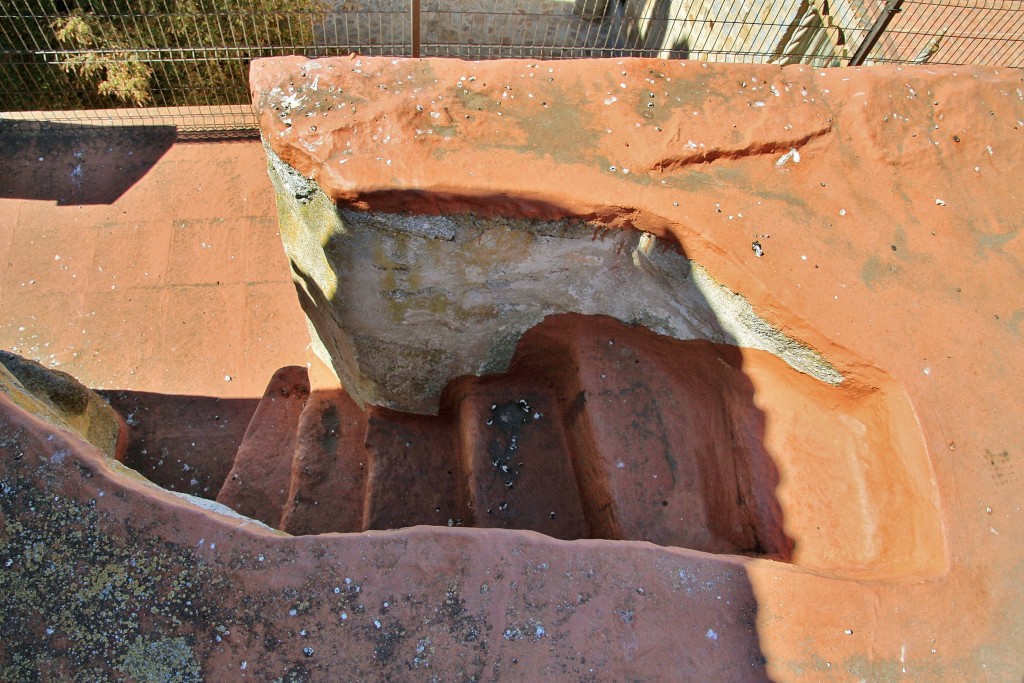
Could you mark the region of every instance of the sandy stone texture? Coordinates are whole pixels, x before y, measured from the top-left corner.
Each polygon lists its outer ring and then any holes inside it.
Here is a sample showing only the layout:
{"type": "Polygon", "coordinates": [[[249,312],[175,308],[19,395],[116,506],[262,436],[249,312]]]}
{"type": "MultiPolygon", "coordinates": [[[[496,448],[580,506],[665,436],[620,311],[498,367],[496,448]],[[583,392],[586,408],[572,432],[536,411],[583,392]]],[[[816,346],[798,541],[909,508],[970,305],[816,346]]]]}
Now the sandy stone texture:
{"type": "MultiPolygon", "coordinates": [[[[630,60],[577,63],[420,61],[358,58],[320,62],[319,70],[296,58],[255,63],[253,89],[281,98],[263,108],[263,135],[276,156],[318,185],[334,205],[349,210],[599,222],[611,231],[643,231],[670,242],[775,329],[820,354],[845,380],[834,386],[802,374],[765,352],[731,351],[713,373],[750,383],[746,402],[770,417],[757,444],[773,462],[794,463],[772,496],[785,513],[778,525],[794,544],[789,560],[604,539],[563,540],[519,529],[421,527],[291,537],[209,501],[155,488],[78,437],[16,407],[0,394],[0,586],[0,667],[6,680],[124,679],[145,680],[732,680],[1020,680],[1024,632],[1021,487],[1020,340],[1024,310],[1021,171],[1024,86],[1019,71],[946,67],[824,70],[630,60]],[[808,458],[812,441],[781,438],[788,419],[810,421],[813,442],[836,446],[830,422],[859,400],[865,438],[845,441],[843,468],[808,458]],[[887,528],[905,569],[886,575],[855,575],[855,558],[833,552],[871,544],[840,544],[844,523],[870,540],[887,528]],[[914,510],[926,533],[907,541],[897,511],[905,496],[877,497],[886,482],[926,484],[914,510]],[[859,516],[838,519],[809,502],[830,489],[859,516]],[[916,464],[911,476],[867,477],[901,461],[916,464]],[[799,564],[803,548],[832,565],[799,564]],[[290,94],[307,106],[279,109],[290,94]],[[797,391],[806,380],[822,393],[797,391]]],[[[120,354],[115,333],[102,337],[111,350],[74,359],[88,386],[122,387],[137,366],[148,391],[258,400],[274,369],[297,362],[258,345],[261,376],[226,371],[214,322],[190,313],[244,309],[248,265],[231,273],[232,298],[217,299],[214,272],[180,267],[207,254],[199,239],[183,241],[185,264],[143,267],[131,295],[133,320],[166,320],[120,354]],[[147,290],[141,272],[177,273],[147,290]]],[[[54,264],[52,245],[60,241],[64,265],[96,259],[80,223],[145,205],[128,193],[98,207],[55,206],[24,195],[4,198],[4,295],[7,338],[28,346],[82,335],[44,305],[22,334],[7,301],[107,301],[54,264]],[[26,214],[49,217],[64,229],[24,235],[26,214]]],[[[183,161],[209,152],[173,145],[153,173],[170,187],[165,206],[206,222],[223,204],[179,201],[196,180],[183,161]]],[[[299,353],[302,320],[271,300],[278,325],[246,322],[254,336],[299,353]]],[[[402,430],[377,423],[372,442],[391,449],[402,430]]],[[[587,381],[630,378],[586,365],[587,381]]],[[[350,405],[337,404],[340,426],[359,423],[350,405]]],[[[286,264],[280,262],[271,286],[286,287],[286,264]]],[[[655,402],[670,417],[685,402],[655,402]]],[[[256,144],[239,153],[261,164],[256,144]]],[[[105,297],[127,297],[104,281],[105,297]]]]}

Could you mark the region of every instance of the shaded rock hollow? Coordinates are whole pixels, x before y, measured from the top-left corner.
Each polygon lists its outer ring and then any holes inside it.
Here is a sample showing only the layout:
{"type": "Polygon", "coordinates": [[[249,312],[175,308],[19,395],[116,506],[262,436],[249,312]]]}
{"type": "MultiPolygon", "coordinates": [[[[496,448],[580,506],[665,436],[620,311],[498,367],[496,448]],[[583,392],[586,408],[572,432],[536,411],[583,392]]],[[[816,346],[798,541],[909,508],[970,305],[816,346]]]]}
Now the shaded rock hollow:
{"type": "Polygon", "coordinates": [[[639,540],[708,552],[771,557],[829,573],[863,577],[928,576],[945,567],[944,546],[930,470],[911,409],[900,389],[879,373],[865,370],[836,387],[802,374],[767,352],[698,340],[677,340],[601,316],[551,316],[522,336],[506,373],[458,378],[444,389],[438,416],[409,414],[378,407],[360,408],[342,387],[281,391],[300,384],[299,368],[284,368],[270,383],[217,500],[294,535],[379,530],[421,525],[527,529],[563,539],[639,540]],[[270,423],[294,448],[280,448],[285,439],[261,436],[270,423]]]}
{"type": "MultiPolygon", "coordinates": [[[[317,357],[336,372],[342,388],[312,397],[299,422],[291,486],[279,525],[293,534],[423,524],[525,527],[563,538],[637,539],[716,552],[770,555],[812,568],[868,576],[928,575],[944,567],[944,546],[934,486],[912,409],[887,377],[843,358],[846,375],[811,345],[762,317],[744,295],[721,284],[684,251],[674,232],[638,229],[658,216],[613,205],[581,212],[556,191],[512,200],[487,180],[436,186],[427,168],[453,159],[449,146],[497,144],[484,128],[511,117],[510,139],[529,153],[559,156],[566,144],[589,163],[609,163],[596,122],[561,102],[557,110],[526,92],[522,83],[495,88],[495,80],[542,76],[537,92],[547,92],[556,69],[509,62],[486,82],[460,75],[453,91],[436,70],[455,73],[460,64],[352,59],[258,63],[253,67],[254,101],[262,111],[263,132],[285,248],[317,357]],[[594,341],[604,327],[607,338],[626,336],[634,366],[594,341]],[[492,434],[518,406],[531,407],[523,423],[492,434]],[[554,420],[539,432],[533,425],[533,404],[554,420]],[[843,472],[824,483],[815,468],[843,472]],[[372,147],[376,164],[354,151],[372,147]],[[891,503],[895,515],[877,515],[891,503]]],[[[793,123],[766,141],[757,134],[764,101],[738,113],[741,128],[711,125],[703,141],[681,143],[683,94],[665,66],[639,60],[621,73],[625,80],[642,75],[644,84],[608,97],[604,106],[636,100],[637,130],[626,135],[624,166],[605,169],[626,182],[664,190],[699,166],[768,156],[778,166],[833,130],[828,110],[800,87],[760,84],[766,95],[791,103],[793,123]],[[652,143],[675,126],[669,145],[652,143]]],[[[715,72],[705,84],[723,85],[715,72]]]]}
{"type": "MultiPolygon", "coordinates": [[[[683,95],[666,70],[649,69],[642,88],[618,93],[641,117],[617,168],[598,141],[606,132],[551,89],[552,105],[528,91],[525,104],[512,105],[523,84],[499,86],[468,76],[458,77],[454,89],[414,61],[360,60],[288,61],[298,72],[253,67],[254,102],[261,112],[270,173],[275,188],[282,238],[318,356],[333,369],[357,401],[420,413],[436,413],[441,389],[456,376],[504,371],[520,336],[547,315],[569,312],[606,315],[679,339],[703,339],[771,351],[801,371],[833,384],[843,377],[817,350],[763,319],[742,296],[719,283],[672,240],[641,230],[622,230],[639,211],[622,207],[581,212],[544,195],[512,202],[501,187],[472,189],[460,194],[445,186],[423,194],[415,186],[430,183],[429,167],[449,155],[444,145],[477,139],[484,146],[496,144],[486,122],[513,122],[508,144],[557,158],[571,148],[629,182],[668,184],[670,177],[692,175],[691,168],[720,160],[775,155],[806,145],[832,128],[819,104],[803,110],[777,139],[760,140],[752,129],[711,130],[708,144],[664,134],[675,122],[683,95]],[[366,170],[356,148],[377,145],[381,169],[366,170]],[[390,188],[375,174],[392,170],[412,176],[390,188]],[[654,144],[654,136],[668,137],[672,145],[654,144]],[[423,168],[410,166],[422,156],[423,168]]],[[[556,71],[525,63],[530,77],[556,71]]],[[[757,113],[742,113],[748,128],[760,118],[757,113]]],[[[784,100],[799,97],[787,87],[784,100]]]]}
{"type": "Polygon", "coordinates": [[[270,174],[276,188],[282,237],[302,306],[308,318],[315,353],[333,368],[356,401],[419,413],[437,413],[442,389],[456,377],[505,371],[521,335],[549,315],[563,313],[606,315],[678,339],[702,339],[771,351],[796,368],[831,384],[843,378],[821,355],[765,322],[741,296],[720,285],[698,264],[686,258],[671,243],[644,232],[614,229],[578,220],[547,221],[525,218],[482,217],[471,214],[440,215],[398,214],[336,208],[320,187],[296,173],[268,148],[270,174]]]}

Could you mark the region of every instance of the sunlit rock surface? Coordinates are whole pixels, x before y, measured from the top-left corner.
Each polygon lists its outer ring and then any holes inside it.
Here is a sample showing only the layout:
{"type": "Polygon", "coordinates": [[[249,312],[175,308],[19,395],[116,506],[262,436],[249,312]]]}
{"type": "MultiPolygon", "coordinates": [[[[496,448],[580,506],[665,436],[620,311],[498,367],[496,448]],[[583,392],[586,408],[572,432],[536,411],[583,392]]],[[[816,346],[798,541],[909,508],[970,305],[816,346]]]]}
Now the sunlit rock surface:
{"type": "MultiPolygon", "coordinates": [[[[824,358],[844,379],[829,385],[762,351],[661,337],[657,345],[703,347],[694,397],[620,403],[661,377],[618,372],[625,344],[585,368],[590,406],[602,408],[605,448],[632,456],[610,464],[628,485],[665,455],[656,436],[629,450],[615,442],[626,433],[665,433],[720,402],[766,417],[759,447],[781,476],[771,492],[783,515],[763,515],[794,544],[788,560],[750,552],[744,534],[718,536],[735,542],[702,550],[590,538],[567,541],[524,529],[433,526],[297,537],[284,535],[209,500],[186,498],[151,486],[74,435],[0,397],[0,672],[2,680],[367,680],[381,679],[764,680],[1019,680],[1024,635],[1019,596],[1024,574],[1019,464],[1022,310],[1021,77],[1016,71],[962,68],[805,70],[654,62],[536,63],[533,80],[549,69],[546,87],[499,92],[530,78],[529,62],[464,63],[352,60],[344,68],[368,73],[374,96],[355,103],[358,133],[318,148],[334,162],[323,166],[282,123],[264,126],[274,152],[346,210],[586,221],[646,232],[671,243],[771,326],[824,358]],[[380,79],[401,69],[432,71],[422,84],[497,83],[480,107],[508,100],[509,114],[490,111],[477,136],[402,139],[400,156],[379,136],[411,93],[390,97],[380,79]],[[671,77],[677,102],[661,126],[665,143],[634,137],[647,119],[625,103],[658,73],[671,77]],[[512,106],[537,100],[565,114],[548,139],[512,106]],[[685,151],[731,135],[737,144],[723,154],[685,151]],[[656,171],[638,157],[681,160],[656,171]],[[799,142],[827,122],[828,132],[799,142]]],[[[153,412],[137,411],[128,427],[167,447],[180,489],[212,458],[201,437],[231,433],[244,406],[251,413],[274,368],[301,362],[302,322],[238,290],[267,286],[268,247],[237,237],[266,229],[273,218],[242,211],[271,186],[251,171],[264,160],[258,145],[189,143],[148,157],[155,167],[92,206],[38,200],[85,197],[67,176],[76,150],[60,144],[0,158],[17,181],[0,200],[4,342],[75,358],[75,376],[172,404],[196,428],[184,439],[153,412]],[[239,366],[260,362],[256,379],[212,364],[200,352],[229,344],[239,366]],[[127,257],[98,276],[83,277],[99,254],[127,257]],[[71,188],[64,194],[43,194],[40,176],[40,167],[71,188]],[[230,268],[234,288],[214,287],[213,262],[230,268]],[[266,365],[301,336],[297,357],[266,365]],[[171,235],[188,240],[192,250],[170,251],[171,235]],[[261,342],[238,352],[240,331],[261,342]],[[195,285],[173,295],[183,274],[195,285]],[[223,251],[216,262],[199,239],[223,251]]],[[[307,421],[303,435],[326,447],[339,430],[393,458],[366,478],[368,493],[395,503],[364,510],[363,520],[389,527],[423,520],[405,513],[435,491],[386,486],[416,472],[401,457],[414,423],[442,417],[398,415],[360,433],[355,406],[313,392],[305,405],[337,406],[338,420],[307,421]]],[[[633,521],[675,499],[654,497],[666,468],[633,495],[633,521]]],[[[303,60],[282,60],[278,82],[302,84],[303,60]]],[[[479,391],[477,417],[495,419],[511,412],[479,391]]],[[[476,436],[511,442],[511,434],[483,421],[469,423],[476,436]]],[[[119,163],[98,153],[87,156],[85,190],[97,165],[119,163]]],[[[715,500],[727,523],[739,508],[725,495],[715,500]]],[[[298,464],[299,497],[315,477],[298,464]]],[[[519,430],[544,426],[553,411],[519,430]]]]}

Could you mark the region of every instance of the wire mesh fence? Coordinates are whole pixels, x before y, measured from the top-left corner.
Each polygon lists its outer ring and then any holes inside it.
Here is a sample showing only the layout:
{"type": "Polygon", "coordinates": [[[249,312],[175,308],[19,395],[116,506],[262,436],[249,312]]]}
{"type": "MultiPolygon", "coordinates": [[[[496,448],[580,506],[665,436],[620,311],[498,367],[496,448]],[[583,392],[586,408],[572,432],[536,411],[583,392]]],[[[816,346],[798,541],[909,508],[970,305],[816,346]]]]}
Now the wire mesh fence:
{"type": "Polygon", "coordinates": [[[98,123],[131,121],[178,122],[197,128],[251,126],[252,113],[246,109],[248,63],[255,57],[300,53],[314,55],[321,47],[316,35],[329,11],[319,0],[61,0],[9,0],[0,11],[0,111],[23,112],[19,117],[5,116],[8,120],[85,120],[98,123]],[[55,112],[74,112],[62,117],[52,113],[31,115],[24,112],[55,112]]]}
{"type": "Polygon", "coordinates": [[[291,54],[313,57],[348,54],[457,57],[473,59],[526,57],[551,59],[636,56],[728,62],[799,63],[833,67],[849,64],[857,52],[864,63],[931,63],[1024,66],[1024,3],[1010,0],[568,0],[134,0],[7,0],[0,9],[0,122],[31,125],[39,122],[174,125],[183,130],[253,130],[256,120],[248,102],[248,62],[257,57],[291,54]]]}
{"type": "Polygon", "coordinates": [[[1024,2],[1009,0],[948,1],[942,0],[906,0],[880,40],[873,54],[873,63],[974,64],[1024,68],[1024,2]]]}

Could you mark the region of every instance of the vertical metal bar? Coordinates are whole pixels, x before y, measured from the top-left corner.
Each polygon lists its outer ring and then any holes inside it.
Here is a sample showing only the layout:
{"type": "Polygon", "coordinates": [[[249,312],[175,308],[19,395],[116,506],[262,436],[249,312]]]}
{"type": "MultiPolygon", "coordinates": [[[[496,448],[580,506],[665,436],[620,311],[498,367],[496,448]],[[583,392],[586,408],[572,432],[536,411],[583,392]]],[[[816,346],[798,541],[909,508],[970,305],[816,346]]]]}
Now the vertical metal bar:
{"type": "Polygon", "coordinates": [[[420,0],[411,0],[412,43],[412,54],[413,58],[420,58],[420,0]]]}
{"type": "Polygon", "coordinates": [[[897,13],[899,13],[904,0],[888,0],[884,11],[876,21],[863,41],[848,63],[849,66],[858,66],[862,65],[866,58],[897,13]]]}

